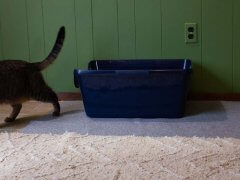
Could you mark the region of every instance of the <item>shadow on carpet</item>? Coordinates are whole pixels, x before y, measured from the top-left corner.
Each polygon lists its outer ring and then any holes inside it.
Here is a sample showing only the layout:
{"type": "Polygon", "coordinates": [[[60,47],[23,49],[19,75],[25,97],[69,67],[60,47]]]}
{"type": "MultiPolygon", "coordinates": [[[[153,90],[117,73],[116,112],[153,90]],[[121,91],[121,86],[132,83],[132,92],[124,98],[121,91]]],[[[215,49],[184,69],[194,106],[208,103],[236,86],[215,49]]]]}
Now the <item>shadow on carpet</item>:
{"type": "Polygon", "coordinates": [[[138,136],[150,136],[154,137],[165,136],[169,137],[173,136],[194,137],[192,136],[203,137],[225,137],[240,138],[240,125],[238,109],[240,107],[240,103],[214,102],[189,102],[187,106],[186,117],[181,119],[125,119],[115,119],[91,118],[87,117],[82,106],[80,108],[78,103],[75,107],[72,104],[70,109],[67,104],[64,104],[62,116],[58,118],[51,117],[51,115],[39,118],[30,122],[27,126],[23,128],[21,132],[26,133],[37,133],[44,134],[48,133],[57,134],[62,134],[66,132],[75,132],[84,135],[117,136],[127,136],[131,135],[138,136]]]}

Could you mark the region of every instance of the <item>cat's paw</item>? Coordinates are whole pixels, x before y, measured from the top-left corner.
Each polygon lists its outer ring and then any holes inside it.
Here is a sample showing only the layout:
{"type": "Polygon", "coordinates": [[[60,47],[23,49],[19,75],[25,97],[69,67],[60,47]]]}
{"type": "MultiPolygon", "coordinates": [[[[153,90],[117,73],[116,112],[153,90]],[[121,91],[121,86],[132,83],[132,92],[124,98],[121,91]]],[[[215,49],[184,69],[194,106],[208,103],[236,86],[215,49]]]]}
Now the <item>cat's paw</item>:
{"type": "Polygon", "coordinates": [[[56,111],[54,111],[52,115],[56,117],[60,116],[60,112],[56,111]]]}
{"type": "Polygon", "coordinates": [[[15,119],[7,117],[4,121],[7,123],[9,123],[15,121],[15,119]]]}

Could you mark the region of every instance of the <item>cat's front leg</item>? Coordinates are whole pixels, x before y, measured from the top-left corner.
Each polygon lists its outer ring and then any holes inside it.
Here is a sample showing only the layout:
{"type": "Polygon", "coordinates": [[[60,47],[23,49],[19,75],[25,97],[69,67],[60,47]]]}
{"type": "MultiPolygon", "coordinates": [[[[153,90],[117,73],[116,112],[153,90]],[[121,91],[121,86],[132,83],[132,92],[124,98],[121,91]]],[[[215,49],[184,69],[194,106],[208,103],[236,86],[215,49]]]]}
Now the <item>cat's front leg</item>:
{"type": "Polygon", "coordinates": [[[15,121],[15,120],[19,113],[22,107],[22,104],[15,104],[11,105],[12,107],[12,112],[9,117],[8,116],[5,120],[5,122],[9,123],[7,122],[11,122],[15,121]]]}

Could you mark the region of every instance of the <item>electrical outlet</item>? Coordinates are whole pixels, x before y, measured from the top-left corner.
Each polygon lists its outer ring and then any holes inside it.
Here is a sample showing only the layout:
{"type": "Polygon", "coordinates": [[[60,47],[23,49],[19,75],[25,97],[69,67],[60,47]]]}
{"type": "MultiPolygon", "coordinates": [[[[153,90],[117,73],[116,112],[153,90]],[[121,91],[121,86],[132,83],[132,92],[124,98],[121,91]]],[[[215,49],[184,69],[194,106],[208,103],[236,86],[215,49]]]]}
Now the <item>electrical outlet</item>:
{"type": "Polygon", "coordinates": [[[197,31],[197,23],[185,23],[185,42],[188,43],[197,43],[198,39],[197,34],[198,36],[197,31]]]}

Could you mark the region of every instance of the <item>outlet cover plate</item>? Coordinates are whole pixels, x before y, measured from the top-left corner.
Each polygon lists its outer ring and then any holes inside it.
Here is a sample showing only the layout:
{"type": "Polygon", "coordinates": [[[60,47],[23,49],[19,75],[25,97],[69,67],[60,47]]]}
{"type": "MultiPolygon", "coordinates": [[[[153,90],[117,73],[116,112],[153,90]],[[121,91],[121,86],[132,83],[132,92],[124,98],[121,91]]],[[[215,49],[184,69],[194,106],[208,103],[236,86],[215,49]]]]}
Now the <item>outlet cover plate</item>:
{"type": "Polygon", "coordinates": [[[185,23],[185,43],[197,43],[198,39],[197,27],[197,23],[185,23]]]}

